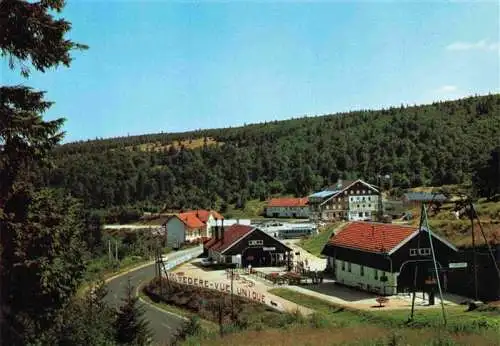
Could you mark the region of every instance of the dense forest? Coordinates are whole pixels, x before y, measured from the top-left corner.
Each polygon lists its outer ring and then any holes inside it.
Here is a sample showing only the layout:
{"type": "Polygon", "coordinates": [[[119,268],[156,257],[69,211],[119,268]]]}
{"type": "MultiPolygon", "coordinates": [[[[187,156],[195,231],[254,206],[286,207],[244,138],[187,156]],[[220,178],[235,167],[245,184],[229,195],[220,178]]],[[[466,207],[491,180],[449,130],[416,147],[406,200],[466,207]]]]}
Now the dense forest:
{"type": "Polygon", "coordinates": [[[489,159],[491,151],[500,143],[500,95],[496,94],[410,107],[396,107],[374,111],[370,110],[257,124],[234,128],[203,130],[181,133],[166,133],[86,141],[60,145],[55,151],[55,165],[50,169],[45,169],[40,184],[52,187],[61,187],[71,192],[74,197],[82,199],[87,207],[93,209],[107,209],[119,206],[133,206],[148,210],[195,208],[224,208],[228,204],[244,205],[245,201],[256,198],[263,200],[271,195],[286,194],[302,196],[335,182],[339,178],[361,178],[376,184],[378,175],[391,174],[391,185],[405,188],[413,186],[453,184],[470,181],[473,168],[489,159]]]}

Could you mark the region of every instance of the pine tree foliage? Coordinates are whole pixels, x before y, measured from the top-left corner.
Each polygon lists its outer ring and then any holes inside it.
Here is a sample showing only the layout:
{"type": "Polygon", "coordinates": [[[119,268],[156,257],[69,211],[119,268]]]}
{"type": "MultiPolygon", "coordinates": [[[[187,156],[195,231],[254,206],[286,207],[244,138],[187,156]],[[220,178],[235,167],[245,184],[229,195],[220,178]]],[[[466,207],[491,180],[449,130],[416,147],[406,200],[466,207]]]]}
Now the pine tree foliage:
{"type": "MultiPolygon", "coordinates": [[[[49,152],[61,140],[63,133],[59,130],[64,120],[44,121],[42,115],[51,105],[44,97],[44,92],[34,90],[27,86],[11,86],[1,85],[0,90],[0,333],[3,342],[10,345],[34,343],[48,327],[58,310],[64,306],[74,291],[83,270],[80,216],[72,199],[68,200],[63,195],[46,191],[35,195],[32,185],[38,167],[47,161],[49,152]]],[[[31,66],[42,72],[51,67],[62,65],[69,66],[71,61],[70,50],[86,48],[63,37],[70,29],[70,23],[54,16],[64,7],[64,1],[58,0],[25,1],[21,0],[5,0],[0,2],[0,18],[2,37],[0,41],[0,56],[8,58],[11,69],[19,67],[21,75],[27,77],[31,66]]]]}
{"type": "Polygon", "coordinates": [[[123,345],[149,345],[150,343],[151,334],[147,320],[144,317],[144,310],[139,305],[138,298],[134,293],[134,289],[129,280],[126,289],[126,295],[123,300],[123,304],[119,309],[116,316],[115,327],[115,338],[118,344],[123,345]]]}
{"type": "Polygon", "coordinates": [[[235,128],[204,130],[182,133],[165,133],[69,143],[58,147],[54,170],[45,172],[45,181],[51,186],[64,188],[85,201],[87,206],[98,209],[107,209],[118,206],[140,208],[154,212],[156,208],[178,209],[199,208],[218,208],[230,204],[242,206],[250,199],[264,200],[272,195],[304,195],[335,183],[338,178],[348,179],[357,178],[376,184],[378,175],[391,174],[393,186],[403,188],[422,185],[435,186],[468,182],[478,162],[483,162],[499,143],[500,123],[500,95],[486,95],[420,106],[392,108],[372,111],[363,111],[264,123],[235,128]],[[187,148],[189,138],[210,139],[210,143],[194,148],[187,148]]]}
{"type": "Polygon", "coordinates": [[[115,345],[113,324],[114,322],[114,311],[108,307],[104,299],[107,293],[104,280],[96,283],[92,289],[88,291],[83,298],[74,298],[62,312],[56,322],[51,333],[47,333],[51,339],[45,340],[44,344],[67,346],[78,345],[97,345],[110,346],[115,345]]]}
{"type": "Polygon", "coordinates": [[[487,161],[479,164],[477,169],[474,173],[473,178],[474,185],[476,192],[479,196],[484,197],[491,199],[495,197],[498,198],[500,195],[500,146],[492,151],[487,161]]]}

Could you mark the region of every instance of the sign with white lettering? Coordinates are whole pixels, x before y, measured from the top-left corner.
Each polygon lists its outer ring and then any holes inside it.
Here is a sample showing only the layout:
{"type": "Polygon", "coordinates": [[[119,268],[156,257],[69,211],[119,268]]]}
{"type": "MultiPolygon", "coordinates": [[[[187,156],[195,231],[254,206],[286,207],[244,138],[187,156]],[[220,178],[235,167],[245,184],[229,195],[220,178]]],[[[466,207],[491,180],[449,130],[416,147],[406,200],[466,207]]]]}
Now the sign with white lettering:
{"type": "Polygon", "coordinates": [[[467,268],[467,263],[465,262],[461,262],[457,263],[449,263],[449,268],[467,268]]]}
{"type": "Polygon", "coordinates": [[[263,251],[274,251],[277,249],[274,247],[263,247],[263,251]]]}
{"type": "MultiPolygon", "coordinates": [[[[231,286],[229,283],[221,282],[214,282],[200,278],[195,278],[187,276],[181,275],[177,273],[167,272],[168,279],[172,281],[181,284],[201,287],[204,288],[216,290],[225,293],[231,293],[231,286]]],[[[232,292],[237,295],[260,303],[270,305],[266,302],[265,295],[258,291],[242,287],[235,286],[232,292]]]]}
{"type": "Polygon", "coordinates": [[[263,240],[251,240],[248,242],[249,246],[256,246],[263,245],[263,240]]]}

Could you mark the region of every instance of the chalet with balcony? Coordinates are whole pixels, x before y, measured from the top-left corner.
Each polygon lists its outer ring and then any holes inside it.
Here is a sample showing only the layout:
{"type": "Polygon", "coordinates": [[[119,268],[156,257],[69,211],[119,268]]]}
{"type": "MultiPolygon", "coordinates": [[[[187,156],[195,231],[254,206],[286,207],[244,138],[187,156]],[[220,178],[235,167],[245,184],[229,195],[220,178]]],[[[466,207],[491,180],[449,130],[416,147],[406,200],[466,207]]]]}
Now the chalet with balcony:
{"type": "Polygon", "coordinates": [[[344,220],[352,221],[367,220],[373,220],[375,217],[380,207],[379,200],[380,196],[379,190],[374,186],[360,179],[353,181],[344,181],[340,180],[334,186],[309,196],[309,204],[311,211],[311,219],[327,221],[344,220]]]}

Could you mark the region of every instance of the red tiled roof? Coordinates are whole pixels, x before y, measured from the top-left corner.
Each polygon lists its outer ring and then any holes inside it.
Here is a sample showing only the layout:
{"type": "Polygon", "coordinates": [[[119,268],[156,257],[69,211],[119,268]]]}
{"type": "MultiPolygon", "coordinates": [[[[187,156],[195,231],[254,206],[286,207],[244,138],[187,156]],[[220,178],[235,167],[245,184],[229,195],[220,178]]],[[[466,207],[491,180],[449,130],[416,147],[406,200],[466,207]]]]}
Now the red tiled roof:
{"type": "Polygon", "coordinates": [[[306,206],[308,201],[307,197],[303,198],[274,198],[269,201],[267,206],[270,207],[299,207],[306,206]]]}
{"type": "Polygon", "coordinates": [[[237,241],[242,238],[249,233],[254,229],[254,227],[243,225],[235,224],[224,231],[224,239],[217,239],[213,238],[206,242],[204,246],[206,249],[210,249],[220,253],[226,250],[230,246],[237,241]]]}
{"type": "Polygon", "coordinates": [[[208,211],[209,210],[204,210],[200,209],[202,210],[196,210],[188,211],[182,214],[191,214],[198,218],[201,222],[206,223],[208,220],[211,213],[215,219],[223,219],[223,216],[217,212],[212,210],[208,211]]]}
{"type": "Polygon", "coordinates": [[[337,234],[332,236],[328,242],[329,245],[358,249],[364,251],[379,253],[385,253],[390,251],[415,232],[418,228],[391,224],[387,224],[360,222],[353,222],[348,224],[341,230],[337,234]]]}
{"type": "Polygon", "coordinates": [[[203,222],[192,213],[179,213],[181,214],[177,214],[177,215],[182,222],[189,228],[193,229],[197,228],[201,228],[205,226],[203,222]]]}

